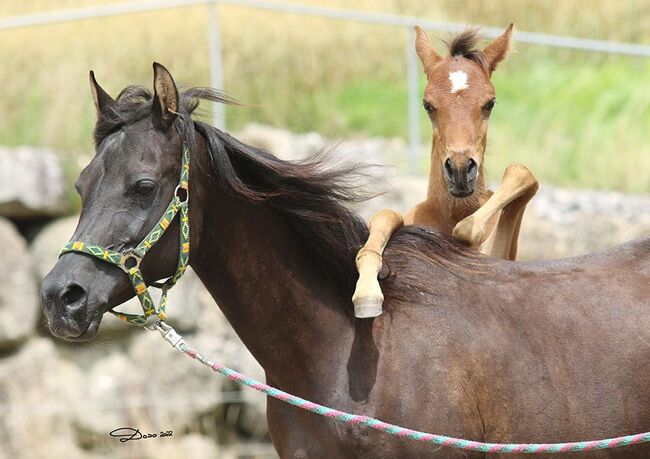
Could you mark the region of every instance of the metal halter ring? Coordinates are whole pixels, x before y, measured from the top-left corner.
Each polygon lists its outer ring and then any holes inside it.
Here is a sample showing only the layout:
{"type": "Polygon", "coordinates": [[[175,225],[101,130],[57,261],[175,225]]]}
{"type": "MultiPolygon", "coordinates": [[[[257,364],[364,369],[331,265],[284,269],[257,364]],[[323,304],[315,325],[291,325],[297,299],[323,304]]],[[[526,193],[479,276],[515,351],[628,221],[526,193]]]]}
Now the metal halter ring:
{"type": "Polygon", "coordinates": [[[135,268],[139,270],[140,269],[140,265],[142,258],[137,256],[131,251],[130,251],[123,254],[119,267],[128,274],[131,269],[135,268]]]}
{"type": "Polygon", "coordinates": [[[145,323],[144,328],[145,328],[152,331],[156,330],[164,323],[157,314],[154,314],[149,316],[145,319],[145,323]]]}
{"type": "Polygon", "coordinates": [[[179,184],[180,185],[177,185],[174,191],[174,196],[177,197],[181,204],[186,204],[189,200],[189,193],[188,189],[183,187],[179,184]]]}

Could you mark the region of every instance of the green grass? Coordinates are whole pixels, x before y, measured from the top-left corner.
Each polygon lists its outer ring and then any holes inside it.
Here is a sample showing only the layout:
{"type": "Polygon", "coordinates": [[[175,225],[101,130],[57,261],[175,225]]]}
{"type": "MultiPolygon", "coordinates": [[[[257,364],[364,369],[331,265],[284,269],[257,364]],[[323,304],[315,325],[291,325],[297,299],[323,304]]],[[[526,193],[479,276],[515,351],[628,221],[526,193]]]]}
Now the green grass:
{"type": "MultiPolygon", "coordinates": [[[[555,62],[547,58],[527,64],[504,65],[494,76],[498,103],[493,113],[489,133],[487,164],[491,179],[497,180],[510,162],[520,162],[529,166],[541,181],[568,186],[646,192],[650,191],[650,109],[650,63],[621,57],[586,62],[555,62]]],[[[287,106],[280,100],[268,101],[275,108],[271,113],[254,109],[229,109],[231,126],[236,129],[252,120],[302,131],[316,130],[331,135],[407,136],[406,82],[378,78],[352,81],[338,88],[323,88],[309,97],[287,106]],[[278,122],[277,112],[291,111],[290,118],[278,122]]],[[[427,117],[421,113],[422,143],[430,147],[431,127],[427,117]]]]}
{"type": "MultiPolygon", "coordinates": [[[[250,106],[227,109],[229,130],[234,131],[253,120],[300,132],[314,130],[330,137],[365,135],[405,137],[408,130],[405,50],[406,34],[404,30],[228,7],[220,8],[226,91],[250,106]]],[[[487,164],[491,179],[498,179],[508,163],[515,161],[528,165],[543,183],[650,193],[650,59],[634,59],[521,45],[494,75],[498,101],[490,125],[487,164]]],[[[151,63],[154,59],[168,66],[179,83],[209,85],[209,70],[205,7],[191,8],[12,31],[0,32],[0,88],[0,144],[18,145],[25,144],[46,145],[62,151],[71,177],[92,149],[93,108],[87,84],[87,70],[95,69],[99,81],[113,96],[127,84],[151,84],[151,63]]],[[[462,3],[452,0],[415,0],[403,4],[389,0],[358,1],[324,0],[325,4],[355,9],[365,9],[424,16],[432,19],[503,25],[513,19],[521,29],[647,43],[650,39],[644,0],[631,0],[625,4],[606,0],[589,0],[590,9],[581,2],[490,0],[462,3]]],[[[55,7],[45,0],[7,0],[0,5],[0,15],[33,12],[55,7]]],[[[427,157],[432,128],[422,110],[423,156],[427,157]]],[[[96,0],[65,0],[65,7],[93,4],[96,0]]]]}
{"type": "Polygon", "coordinates": [[[591,63],[567,62],[560,65],[551,61],[538,61],[529,67],[518,65],[495,77],[498,94],[498,107],[495,111],[489,147],[494,156],[490,164],[501,170],[509,161],[518,161],[527,165],[544,181],[569,186],[646,191],[650,191],[650,93],[647,89],[650,84],[650,61],[641,62],[625,58],[611,58],[591,63]]]}

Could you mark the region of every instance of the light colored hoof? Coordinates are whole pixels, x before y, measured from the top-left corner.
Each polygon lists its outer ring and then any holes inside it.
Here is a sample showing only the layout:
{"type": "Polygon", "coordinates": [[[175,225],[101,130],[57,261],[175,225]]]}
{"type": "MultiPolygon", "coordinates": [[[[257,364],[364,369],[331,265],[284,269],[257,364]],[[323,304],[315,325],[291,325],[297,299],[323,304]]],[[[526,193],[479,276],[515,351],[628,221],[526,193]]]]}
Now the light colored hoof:
{"type": "Polygon", "coordinates": [[[360,298],[354,301],[354,312],[356,318],[372,318],[381,315],[383,311],[382,306],[383,301],[382,298],[372,297],[365,298],[360,298]]]}

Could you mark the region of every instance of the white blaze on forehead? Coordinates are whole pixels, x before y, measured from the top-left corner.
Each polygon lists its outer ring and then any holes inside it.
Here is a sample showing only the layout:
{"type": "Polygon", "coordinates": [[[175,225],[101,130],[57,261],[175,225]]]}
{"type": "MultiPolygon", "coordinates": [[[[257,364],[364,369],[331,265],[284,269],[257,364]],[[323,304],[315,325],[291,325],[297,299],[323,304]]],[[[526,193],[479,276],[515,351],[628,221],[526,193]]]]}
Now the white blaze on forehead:
{"type": "Polygon", "coordinates": [[[463,71],[457,71],[449,73],[449,79],[451,82],[451,92],[452,94],[457,92],[468,88],[468,75],[463,71]]]}

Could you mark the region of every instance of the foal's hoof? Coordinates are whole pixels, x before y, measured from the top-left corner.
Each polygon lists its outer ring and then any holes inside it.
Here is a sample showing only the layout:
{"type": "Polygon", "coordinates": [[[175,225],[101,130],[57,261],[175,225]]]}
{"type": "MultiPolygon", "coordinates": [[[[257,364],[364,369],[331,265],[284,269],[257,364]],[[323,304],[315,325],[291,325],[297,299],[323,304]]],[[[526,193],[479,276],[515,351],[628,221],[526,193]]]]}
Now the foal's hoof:
{"type": "Polygon", "coordinates": [[[355,317],[358,318],[371,318],[376,317],[382,314],[383,309],[382,308],[383,299],[376,297],[368,297],[364,298],[359,298],[353,301],[355,317]]]}

